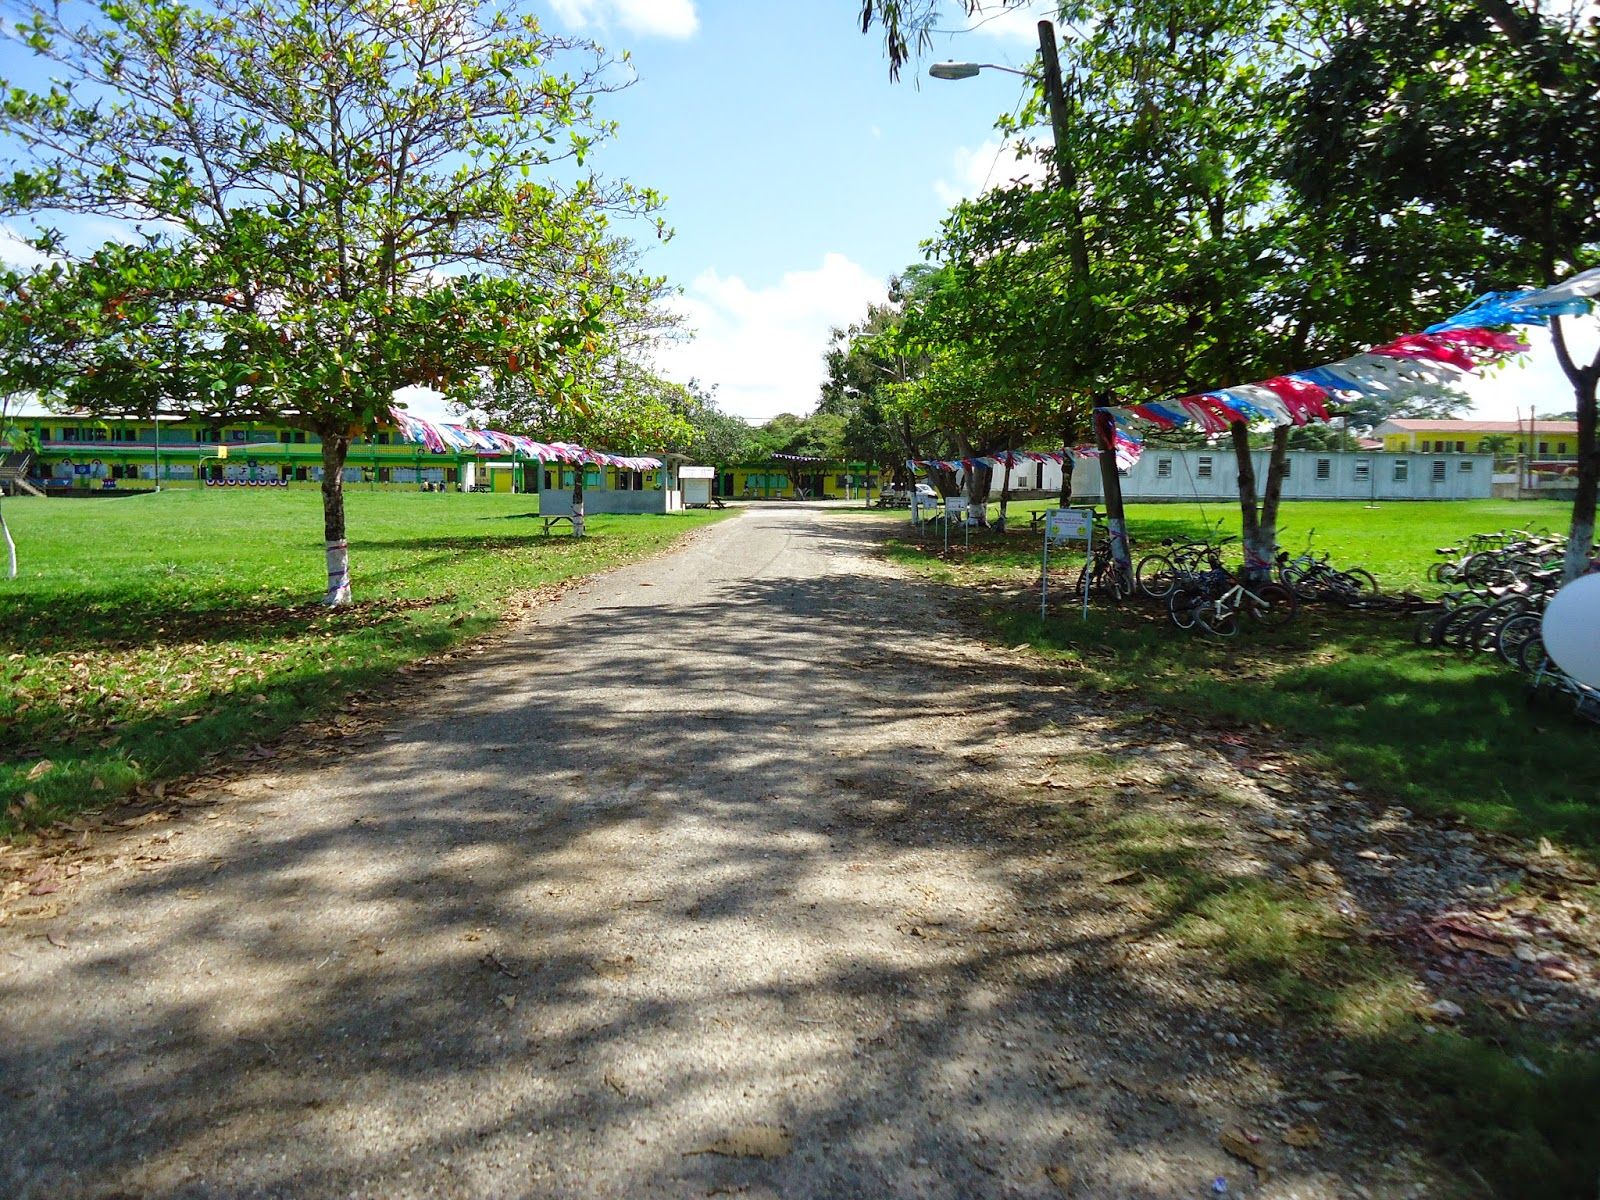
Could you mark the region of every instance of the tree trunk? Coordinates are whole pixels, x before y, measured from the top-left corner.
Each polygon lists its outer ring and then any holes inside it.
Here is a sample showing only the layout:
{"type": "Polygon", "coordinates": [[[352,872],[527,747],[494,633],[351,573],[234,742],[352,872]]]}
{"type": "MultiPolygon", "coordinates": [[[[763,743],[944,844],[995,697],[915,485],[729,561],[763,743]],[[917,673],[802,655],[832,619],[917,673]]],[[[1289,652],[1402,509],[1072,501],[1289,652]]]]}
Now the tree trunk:
{"type": "Polygon", "coordinates": [[[1062,432],[1063,460],[1061,465],[1062,477],[1058,507],[1067,508],[1071,506],[1073,482],[1072,476],[1076,460],[1074,453],[1074,445],[1078,436],[1078,426],[1076,420],[1070,418],[1063,423],[1062,432]]]}
{"type": "Polygon", "coordinates": [[[0,535],[3,535],[6,544],[8,564],[7,579],[13,579],[17,578],[17,562],[16,547],[5,520],[2,507],[0,508],[0,535]]]}
{"type": "Polygon", "coordinates": [[[576,464],[574,471],[574,484],[573,488],[571,520],[574,537],[582,538],[585,534],[584,489],[584,473],[582,464],[576,464]]]}
{"type": "Polygon", "coordinates": [[[1563,567],[1563,582],[1569,582],[1584,574],[1589,568],[1595,535],[1597,490],[1600,486],[1600,443],[1597,438],[1597,386],[1600,382],[1600,351],[1592,363],[1582,368],[1577,367],[1571,356],[1561,318],[1554,318],[1551,323],[1552,341],[1563,370],[1573,385],[1576,399],[1578,468],[1574,504],[1563,567]]]}
{"type": "MultiPolygon", "coordinates": [[[[1230,423],[1229,431],[1235,456],[1242,522],[1241,537],[1245,561],[1245,577],[1258,582],[1269,573],[1275,547],[1276,496],[1272,498],[1269,527],[1262,518],[1268,516],[1258,505],[1255,473],[1247,426],[1242,420],[1230,423]]],[[[1269,465],[1268,480],[1269,494],[1275,485],[1281,492],[1281,477],[1274,481],[1275,470],[1269,465]]],[[[1273,461],[1275,466],[1279,458],[1278,442],[1279,430],[1274,430],[1273,461]]],[[[1287,427],[1283,427],[1284,445],[1287,444],[1287,427]]]]}
{"type": "Polygon", "coordinates": [[[1269,460],[1268,475],[1257,528],[1255,545],[1246,547],[1246,555],[1251,577],[1264,580],[1269,577],[1277,554],[1277,521],[1286,465],[1290,426],[1279,426],[1274,429],[1269,460]]]}
{"type": "Polygon", "coordinates": [[[351,593],[345,523],[344,499],[342,473],[350,446],[350,438],[342,432],[321,432],[322,470],[321,492],[323,501],[325,548],[328,582],[324,605],[337,606],[351,603],[351,593]]]}
{"type": "Polygon", "coordinates": [[[1008,506],[1010,495],[1010,484],[1012,469],[1012,448],[1008,439],[1007,448],[1007,460],[1003,475],[998,523],[997,527],[1001,533],[1006,529],[1008,506]]]}

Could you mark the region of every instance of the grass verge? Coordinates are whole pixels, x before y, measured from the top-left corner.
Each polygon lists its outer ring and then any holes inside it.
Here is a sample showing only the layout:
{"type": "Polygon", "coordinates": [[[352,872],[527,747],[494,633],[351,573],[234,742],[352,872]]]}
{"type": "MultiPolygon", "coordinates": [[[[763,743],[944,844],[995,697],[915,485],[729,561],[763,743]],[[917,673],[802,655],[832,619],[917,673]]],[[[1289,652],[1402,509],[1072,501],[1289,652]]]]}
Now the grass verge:
{"type": "MultiPolygon", "coordinates": [[[[1414,646],[1407,621],[1312,609],[1286,630],[1248,630],[1233,642],[1207,642],[1179,632],[1153,607],[1094,605],[1086,622],[1063,593],[1048,619],[1038,613],[1039,536],[1024,531],[981,535],[969,553],[905,537],[888,545],[890,557],[945,585],[970,589],[999,641],[1024,644],[1073,667],[1088,689],[1186,714],[1195,727],[1264,730],[1303,760],[1416,810],[1453,817],[1481,830],[1549,838],[1593,859],[1600,855],[1600,790],[1595,786],[1596,729],[1525,709],[1519,678],[1503,665],[1414,646]]],[[[1102,865],[1148,923],[1196,960],[1245,986],[1263,1017],[1338,1042],[1394,1115],[1422,1137],[1471,1193],[1542,1200],[1591,1194],[1600,1166],[1592,1115],[1600,1109],[1600,1024],[1558,1028],[1510,1021],[1486,1005],[1471,1002],[1457,1027],[1418,1021],[1419,998],[1428,995],[1414,963],[1354,933],[1325,896],[1291,881],[1225,869],[1221,828],[1182,813],[1166,795],[1130,806],[1125,789],[1118,802],[1077,808],[1061,817],[1061,834],[1077,855],[1102,865]]],[[[1317,529],[1317,545],[1334,549],[1336,562],[1367,567],[1392,588],[1423,588],[1434,547],[1502,526],[1561,525],[1557,506],[1473,502],[1460,504],[1286,506],[1285,524],[1317,529]]],[[[1226,507],[1136,506],[1129,513],[1134,543],[1149,548],[1163,537],[1198,537],[1226,507]]],[[[1062,564],[1062,583],[1073,576],[1081,551],[1062,564]]]]}
{"type": "Polygon", "coordinates": [[[517,594],[645,556],[724,514],[592,517],[586,539],[543,535],[527,496],[352,493],[347,498],[355,605],[330,611],[316,603],[325,587],[318,494],[292,491],[173,492],[112,501],[8,500],[5,511],[19,546],[21,577],[0,583],[0,837],[18,834],[207,764],[244,760],[264,741],[338,706],[346,694],[390,678],[399,666],[483,634],[500,623],[517,594]]]}

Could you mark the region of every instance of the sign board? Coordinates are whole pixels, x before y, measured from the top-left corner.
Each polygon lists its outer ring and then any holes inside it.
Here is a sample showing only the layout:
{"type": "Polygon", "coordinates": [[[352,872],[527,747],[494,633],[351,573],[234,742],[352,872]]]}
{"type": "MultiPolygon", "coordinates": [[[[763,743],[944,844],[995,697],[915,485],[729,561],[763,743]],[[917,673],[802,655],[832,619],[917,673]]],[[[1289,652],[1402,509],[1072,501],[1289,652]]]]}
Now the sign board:
{"type": "Polygon", "coordinates": [[[968,508],[968,501],[961,497],[946,497],[945,502],[945,510],[948,517],[959,517],[964,516],[968,508]]]}
{"type": "Polygon", "coordinates": [[[91,469],[88,464],[76,464],[72,466],[74,475],[88,475],[91,469]]]}
{"type": "Polygon", "coordinates": [[[224,445],[219,445],[216,450],[215,457],[219,459],[228,459],[228,447],[224,445]]]}
{"type": "Polygon", "coordinates": [[[1046,535],[1051,541],[1088,540],[1091,536],[1093,509],[1051,509],[1046,516],[1046,535]]]}

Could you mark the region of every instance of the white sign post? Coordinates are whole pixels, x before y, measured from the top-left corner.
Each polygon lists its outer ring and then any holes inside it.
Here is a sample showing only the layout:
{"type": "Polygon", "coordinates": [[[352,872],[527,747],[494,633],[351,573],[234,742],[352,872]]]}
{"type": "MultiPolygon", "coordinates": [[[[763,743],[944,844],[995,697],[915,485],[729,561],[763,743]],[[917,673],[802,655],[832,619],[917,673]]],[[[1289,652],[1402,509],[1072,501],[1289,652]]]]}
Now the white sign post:
{"type": "MultiPolygon", "coordinates": [[[[965,524],[968,507],[967,499],[960,497],[948,497],[945,499],[944,550],[948,553],[949,545],[949,533],[951,520],[960,519],[965,524]]],[[[970,531],[967,536],[970,546],[970,531]]]]}
{"type": "Polygon", "coordinates": [[[1086,568],[1084,574],[1083,605],[1083,620],[1088,618],[1089,589],[1092,573],[1087,564],[1092,564],[1093,509],[1068,508],[1049,510],[1046,518],[1041,567],[1041,619],[1046,616],[1050,546],[1054,542],[1084,541],[1086,548],[1086,568]]]}

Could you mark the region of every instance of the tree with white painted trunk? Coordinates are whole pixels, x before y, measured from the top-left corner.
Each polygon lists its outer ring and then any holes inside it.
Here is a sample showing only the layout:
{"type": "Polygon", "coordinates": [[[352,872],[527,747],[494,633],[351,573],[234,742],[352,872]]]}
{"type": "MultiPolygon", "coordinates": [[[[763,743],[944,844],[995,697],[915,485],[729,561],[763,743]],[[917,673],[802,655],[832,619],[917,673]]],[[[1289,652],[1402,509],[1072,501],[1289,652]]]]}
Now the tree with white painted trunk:
{"type": "Polygon", "coordinates": [[[306,430],[320,438],[329,604],[350,599],[342,477],[351,442],[378,429],[398,388],[423,383],[468,400],[499,380],[524,379],[558,404],[579,390],[574,364],[598,350],[617,296],[645,283],[616,252],[607,217],[655,211],[655,193],[594,175],[584,166],[593,147],[613,131],[594,105],[623,83],[616,61],[593,43],[546,34],[533,16],[458,0],[229,0],[193,9],[173,0],[132,5],[113,0],[88,14],[48,4],[24,5],[23,36],[56,81],[39,90],[7,85],[0,125],[13,150],[0,161],[0,215],[33,214],[49,289],[13,274],[0,280],[1,322],[32,321],[53,350],[38,366],[40,396],[76,411],[124,415],[150,411],[158,395],[164,410],[221,421],[268,421],[306,430]],[[126,220],[129,240],[82,256],[47,223],[64,212],[126,220]]]}
{"type": "MultiPolygon", "coordinates": [[[[7,452],[28,451],[33,448],[31,435],[25,430],[13,424],[9,410],[12,404],[11,397],[0,393],[0,456],[7,452]]],[[[18,571],[17,549],[9,527],[6,522],[3,506],[4,495],[0,492],[0,537],[4,540],[7,558],[7,579],[16,579],[18,571]]]]}

